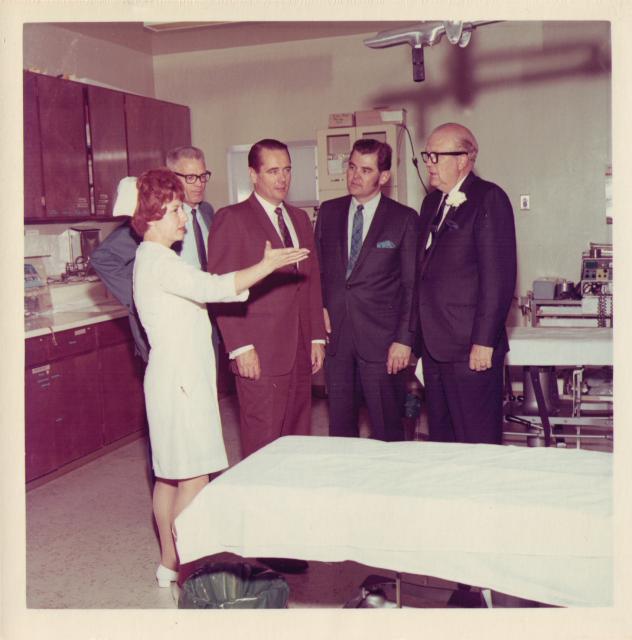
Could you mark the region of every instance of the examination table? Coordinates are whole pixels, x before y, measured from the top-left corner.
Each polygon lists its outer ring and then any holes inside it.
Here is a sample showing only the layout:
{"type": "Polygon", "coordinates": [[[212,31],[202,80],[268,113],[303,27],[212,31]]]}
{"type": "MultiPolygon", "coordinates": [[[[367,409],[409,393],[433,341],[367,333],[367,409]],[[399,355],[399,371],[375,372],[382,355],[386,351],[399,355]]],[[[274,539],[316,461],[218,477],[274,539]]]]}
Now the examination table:
{"type": "Polygon", "coordinates": [[[493,445],[422,442],[387,443],[370,439],[297,436],[287,436],[277,440],[235,465],[205,487],[175,521],[178,553],[182,564],[225,551],[245,557],[284,557],[326,562],[352,560],[372,567],[410,574],[426,575],[477,586],[526,599],[559,606],[612,606],[612,454],[578,449],[532,448],[493,445]]]}

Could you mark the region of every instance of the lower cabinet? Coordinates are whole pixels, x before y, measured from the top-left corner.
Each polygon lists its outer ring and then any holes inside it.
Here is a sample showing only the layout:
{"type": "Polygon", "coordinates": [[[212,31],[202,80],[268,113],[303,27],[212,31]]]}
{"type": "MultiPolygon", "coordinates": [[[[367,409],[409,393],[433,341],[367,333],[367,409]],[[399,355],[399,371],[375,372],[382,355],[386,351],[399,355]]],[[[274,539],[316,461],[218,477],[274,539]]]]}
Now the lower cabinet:
{"type": "Polygon", "coordinates": [[[54,401],[57,417],[55,436],[58,458],[58,465],[62,466],[95,451],[102,446],[101,427],[101,409],[97,400],[99,396],[98,353],[94,351],[55,362],[52,366],[55,375],[60,375],[55,380],[53,386],[55,397],[54,401]]]}
{"type": "Polygon", "coordinates": [[[104,447],[119,439],[145,428],[145,416],[142,384],[143,368],[141,360],[134,355],[134,350],[126,318],[120,319],[27,340],[26,349],[25,394],[25,432],[26,478],[27,482],[43,476],[104,447]]]}
{"type": "Polygon", "coordinates": [[[103,438],[104,444],[108,444],[143,428],[145,421],[145,412],[142,382],[143,376],[143,364],[140,358],[134,356],[134,347],[132,342],[126,342],[119,344],[100,348],[99,353],[100,360],[103,409],[103,438]]]}
{"type": "Polygon", "coordinates": [[[26,480],[29,481],[52,471],[59,467],[55,433],[57,424],[61,419],[54,405],[57,398],[53,384],[57,375],[50,363],[26,369],[25,394],[25,418],[26,480]]]}

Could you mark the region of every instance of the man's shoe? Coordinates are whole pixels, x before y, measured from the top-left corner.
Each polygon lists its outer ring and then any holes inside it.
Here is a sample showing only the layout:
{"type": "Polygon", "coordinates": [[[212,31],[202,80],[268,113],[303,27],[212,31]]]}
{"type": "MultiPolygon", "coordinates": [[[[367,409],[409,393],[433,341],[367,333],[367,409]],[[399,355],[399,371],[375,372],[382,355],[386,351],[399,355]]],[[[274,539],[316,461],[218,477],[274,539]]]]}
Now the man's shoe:
{"type": "Polygon", "coordinates": [[[309,565],[306,561],[298,559],[274,558],[257,558],[257,561],[271,569],[279,573],[296,574],[304,573],[308,569],[309,565]]]}

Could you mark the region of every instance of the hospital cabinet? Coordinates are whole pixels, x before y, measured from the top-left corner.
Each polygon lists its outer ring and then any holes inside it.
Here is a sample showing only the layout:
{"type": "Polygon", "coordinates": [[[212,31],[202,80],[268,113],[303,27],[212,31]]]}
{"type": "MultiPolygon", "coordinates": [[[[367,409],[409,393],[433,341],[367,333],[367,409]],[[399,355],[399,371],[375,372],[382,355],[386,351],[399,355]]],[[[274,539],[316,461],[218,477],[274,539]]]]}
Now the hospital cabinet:
{"type": "Polygon", "coordinates": [[[401,202],[406,202],[406,180],[404,138],[404,130],[401,125],[390,124],[383,124],[325,129],[317,131],[318,165],[318,189],[320,202],[342,196],[347,195],[346,178],[346,171],[352,147],[356,140],[364,138],[373,138],[390,145],[393,152],[392,158],[391,175],[389,182],[383,187],[382,192],[386,195],[401,202]]]}
{"type": "Polygon", "coordinates": [[[99,453],[109,445],[140,432],[145,428],[142,363],[135,355],[127,317],[108,321],[29,338],[25,341],[25,453],[26,481],[30,482],[73,463],[99,453]]]}
{"type": "Polygon", "coordinates": [[[145,170],[165,164],[165,152],[174,147],[191,143],[189,107],[61,78],[25,71],[23,77],[24,149],[24,217],[27,222],[70,221],[110,217],[117,184],[121,177],[140,174],[145,170]]]}

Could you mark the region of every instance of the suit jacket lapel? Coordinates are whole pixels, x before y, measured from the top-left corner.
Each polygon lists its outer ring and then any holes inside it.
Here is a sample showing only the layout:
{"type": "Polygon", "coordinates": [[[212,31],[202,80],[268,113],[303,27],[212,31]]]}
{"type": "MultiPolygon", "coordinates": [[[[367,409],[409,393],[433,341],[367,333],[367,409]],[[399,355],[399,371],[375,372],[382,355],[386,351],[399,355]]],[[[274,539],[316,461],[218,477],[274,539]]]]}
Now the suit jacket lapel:
{"type": "Polygon", "coordinates": [[[253,192],[249,198],[248,201],[253,212],[253,223],[259,224],[270,241],[273,248],[283,248],[283,243],[275,227],[272,223],[269,217],[257,199],[253,192]]]}
{"type": "MultiPolygon", "coordinates": [[[[463,208],[467,206],[467,201],[458,207],[450,206],[441,226],[438,233],[438,238],[442,235],[450,225],[449,222],[454,218],[457,213],[463,210],[463,208]]],[[[467,197],[467,193],[476,177],[471,171],[461,185],[459,191],[463,192],[467,197]]]]}
{"type": "Polygon", "coordinates": [[[436,191],[428,197],[433,199],[428,203],[428,211],[424,227],[420,239],[421,245],[419,248],[419,253],[421,264],[421,272],[422,274],[430,256],[436,243],[431,244],[430,248],[426,249],[426,247],[430,233],[433,221],[437,213],[437,210],[443,196],[442,192],[436,191]]]}
{"type": "MultiPolygon", "coordinates": [[[[428,250],[425,250],[425,247],[434,215],[429,218],[427,225],[422,238],[423,246],[421,275],[424,271],[437,246],[439,238],[445,233],[447,228],[451,225],[449,223],[454,218],[457,212],[467,205],[467,201],[458,207],[450,206],[442,223],[440,228],[428,250]]],[[[467,195],[467,193],[473,183],[477,178],[473,172],[470,172],[461,185],[459,190],[467,195]]],[[[436,206],[438,206],[442,196],[439,196],[436,206]]]]}
{"type": "MultiPolygon", "coordinates": [[[[297,210],[284,203],[287,212],[293,225],[296,236],[299,244],[299,248],[306,246],[306,242],[302,236],[301,222],[299,218],[299,214],[297,210]]],[[[300,271],[306,267],[305,262],[300,262],[296,265],[297,267],[297,271],[300,271]]]]}
{"type": "Polygon", "coordinates": [[[349,245],[348,232],[348,219],[351,197],[349,194],[342,202],[338,211],[338,221],[337,238],[340,245],[340,255],[342,259],[342,265],[343,273],[346,273],[348,262],[348,249],[349,245]]]}

